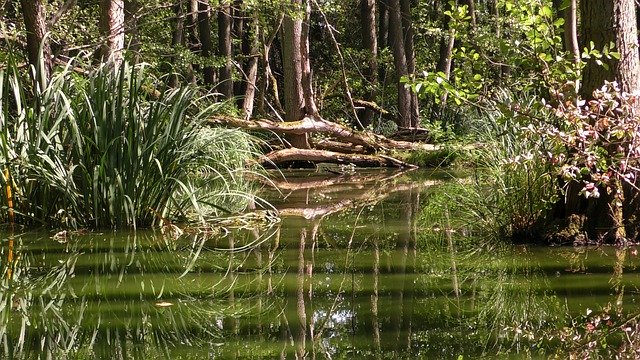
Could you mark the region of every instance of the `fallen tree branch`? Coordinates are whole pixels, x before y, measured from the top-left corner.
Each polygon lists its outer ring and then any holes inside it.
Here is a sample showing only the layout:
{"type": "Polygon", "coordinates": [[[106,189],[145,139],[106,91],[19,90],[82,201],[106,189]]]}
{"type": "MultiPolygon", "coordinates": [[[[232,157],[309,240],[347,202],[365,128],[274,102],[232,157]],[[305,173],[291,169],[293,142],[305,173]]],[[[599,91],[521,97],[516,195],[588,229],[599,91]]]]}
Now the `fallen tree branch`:
{"type": "Polygon", "coordinates": [[[298,161],[321,162],[343,164],[351,164],[361,167],[387,167],[410,168],[417,168],[415,166],[387,156],[382,155],[348,154],[316,149],[307,149],[289,148],[287,149],[277,150],[263,156],[259,161],[264,165],[286,163],[284,162],[298,161]]]}
{"type": "Polygon", "coordinates": [[[431,144],[418,143],[403,141],[392,140],[381,135],[366,131],[356,131],[343,125],[331,122],[321,118],[306,117],[301,120],[284,122],[276,122],[265,119],[244,120],[232,117],[219,115],[209,119],[209,124],[221,124],[251,130],[265,130],[280,134],[288,134],[297,135],[313,133],[326,134],[338,139],[342,142],[346,142],[356,145],[360,145],[372,151],[383,150],[414,150],[433,151],[441,148],[431,144]]]}

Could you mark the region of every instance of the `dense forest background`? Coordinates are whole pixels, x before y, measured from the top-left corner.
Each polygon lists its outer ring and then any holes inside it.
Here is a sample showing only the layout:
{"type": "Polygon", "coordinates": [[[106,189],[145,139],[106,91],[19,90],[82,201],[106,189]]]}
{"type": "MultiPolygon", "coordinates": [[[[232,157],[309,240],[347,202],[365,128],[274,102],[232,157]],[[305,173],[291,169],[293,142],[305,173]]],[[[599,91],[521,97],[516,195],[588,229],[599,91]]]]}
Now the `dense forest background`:
{"type": "Polygon", "coordinates": [[[304,113],[321,112],[327,119],[381,131],[393,126],[406,127],[459,124],[466,105],[482,104],[483,99],[493,98],[503,90],[547,93],[551,82],[576,79],[580,76],[571,61],[581,59],[582,48],[600,52],[610,45],[603,36],[591,36],[596,30],[586,26],[590,16],[595,24],[608,15],[604,12],[590,12],[586,1],[580,14],[575,1],[519,1],[499,0],[477,1],[372,1],[301,1],[123,1],[4,1],[2,5],[3,53],[19,51],[34,63],[42,39],[48,34],[43,45],[47,69],[79,56],[91,64],[112,57],[147,63],[172,87],[190,83],[202,85],[204,90],[219,93],[219,99],[235,99],[236,113],[246,118],[259,117],[299,120],[304,113]],[[580,20],[582,36],[577,37],[578,13],[580,20]]]}
{"type": "Polygon", "coordinates": [[[638,6],[631,0],[525,0],[437,0],[429,1],[407,0],[290,0],[180,1],[120,0],[82,1],[6,0],[2,2],[0,57],[33,79],[33,93],[44,90],[57,68],[90,78],[95,69],[145,63],[155,79],[141,86],[145,98],[157,99],[170,90],[191,87],[217,105],[215,114],[205,117],[210,124],[268,130],[284,135],[266,159],[275,164],[324,161],[384,166],[408,166],[436,148],[426,143],[472,143],[471,149],[486,148],[473,159],[473,167],[498,170],[482,180],[501,198],[489,207],[492,217],[505,218],[499,227],[506,235],[538,234],[561,242],[574,238],[618,243],[638,237],[637,225],[640,211],[636,180],[639,169],[637,94],[640,86],[637,21],[638,6]],[[412,155],[397,155],[397,149],[412,155]]]}

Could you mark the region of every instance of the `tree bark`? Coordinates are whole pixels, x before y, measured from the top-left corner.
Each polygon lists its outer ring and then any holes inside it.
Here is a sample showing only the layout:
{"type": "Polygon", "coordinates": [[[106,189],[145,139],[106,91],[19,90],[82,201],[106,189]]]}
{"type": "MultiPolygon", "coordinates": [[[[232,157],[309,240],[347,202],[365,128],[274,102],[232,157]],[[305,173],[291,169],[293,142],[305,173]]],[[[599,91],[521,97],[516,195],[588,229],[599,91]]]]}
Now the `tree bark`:
{"type": "Polygon", "coordinates": [[[219,81],[217,87],[217,91],[221,94],[224,99],[231,99],[233,95],[232,66],[232,49],[231,30],[232,26],[231,11],[231,5],[229,0],[222,0],[219,5],[218,14],[218,52],[220,56],[224,58],[225,63],[220,70],[219,77],[219,81]]]}
{"type": "Polygon", "coordinates": [[[400,0],[389,0],[388,4],[389,8],[389,33],[392,46],[394,61],[396,72],[396,82],[398,98],[398,114],[397,125],[403,127],[411,127],[411,95],[410,90],[403,84],[399,81],[408,74],[406,51],[402,22],[400,0]]]}
{"type": "Polygon", "coordinates": [[[306,115],[319,116],[318,110],[315,103],[315,98],[313,89],[312,72],[310,57],[309,30],[311,7],[310,0],[304,0],[303,4],[304,8],[304,14],[305,14],[302,25],[301,40],[301,49],[300,47],[301,54],[302,76],[302,87],[305,105],[305,109],[306,115]]]}
{"type": "Polygon", "coordinates": [[[257,16],[253,15],[247,29],[244,33],[245,41],[249,44],[245,55],[250,56],[244,71],[246,84],[242,106],[243,112],[245,119],[251,118],[253,111],[257,86],[258,60],[259,62],[258,49],[259,45],[258,36],[259,29],[257,16]]]}
{"type": "Polygon", "coordinates": [[[616,45],[616,51],[620,53],[620,61],[603,59],[608,65],[608,70],[597,64],[593,59],[588,62],[583,74],[583,85],[580,93],[586,98],[590,98],[593,91],[603,85],[605,81],[617,81],[622,91],[629,92],[637,91],[640,87],[640,61],[638,53],[637,24],[636,24],[634,0],[593,0],[581,2],[581,7],[583,34],[586,43],[593,41],[596,49],[600,49],[612,42],[616,45]]]}
{"type": "MultiPolygon", "coordinates": [[[[363,47],[367,54],[368,59],[364,74],[368,89],[365,93],[364,100],[370,102],[375,102],[376,98],[378,64],[377,63],[378,46],[377,45],[376,20],[376,0],[360,0],[360,19],[363,42],[363,47]]],[[[372,109],[366,108],[360,118],[361,123],[365,128],[372,123],[375,113],[372,109]]]]}
{"type": "MultiPolygon", "coordinates": [[[[303,91],[303,61],[302,52],[303,48],[302,37],[302,19],[296,18],[290,14],[286,14],[283,21],[282,32],[283,39],[282,44],[283,49],[282,56],[283,60],[284,82],[284,101],[285,119],[288,121],[295,121],[300,120],[306,115],[305,102],[305,95],[303,91]]],[[[292,135],[287,138],[291,146],[299,148],[309,148],[308,140],[306,134],[292,135]]],[[[303,5],[303,0],[291,0],[291,3],[300,10],[303,5]]]]}
{"type": "MultiPolygon", "coordinates": [[[[616,50],[620,55],[620,60],[608,59],[602,59],[609,65],[607,70],[592,60],[587,63],[583,76],[583,85],[580,93],[587,99],[591,98],[594,90],[601,87],[605,81],[617,81],[621,91],[629,93],[637,93],[640,88],[640,61],[638,50],[636,11],[634,0],[592,0],[581,2],[581,8],[583,27],[583,33],[585,42],[593,41],[596,49],[600,49],[612,42],[616,45],[616,50]]],[[[623,208],[621,204],[624,199],[622,184],[618,179],[615,185],[610,185],[609,189],[600,189],[601,196],[596,199],[591,199],[586,210],[587,222],[586,226],[591,236],[605,243],[623,242],[626,236],[625,227],[623,223],[623,208]]],[[[568,204],[575,203],[572,198],[578,196],[575,191],[567,194],[565,214],[577,213],[576,209],[572,209],[568,204]]]]}
{"type": "Polygon", "coordinates": [[[565,9],[564,14],[565,21],[564,28],[564,38],[565,48],[573,57],[575,64],[579,63],[581,58],[580,49],[578,42],[577,31],[577,0],[570,0],[570,5],[565,9]]]}
{"type": "MultiPolygon", "coordinates": [[[[412,20],[411,0],[401,0],[401,11],[403,34],[408,77],[413,78],[415,73],[415,66],[414,35],[412,20]]],[[[409,91],[410,99],[410,120],[409,127],[417,127],[419,124],[419,108],[418,97],[415,92],[409,91]]]]}
{"type": "MultiPolygon", "coordinates": [[[[174,3],[173,8],[175,16],[173,20],[173,28],[171,46],[174,50],[184,45],[184,21],[185,17],[183,5],[183,0],[179,0],[174,3]]],[[[176,72],[175,64],[177,61],[177,55],[172,56],[172,67],[168,82],[169,86],[175,88],[180,86],[179,76],[176,72]]]]}
{"type": "Polygon", "coordinates": [[[124,40],[125,35],[124,22],[124,0],[101,0],[100,28],[102,35],[106,38],[106,42],[101,47],[99,51],[99,59],[103,62],[111,58],[116,66],[120,64],[123,60],[124,40]]]}
{"type": "MultiPolygon", "coordinates": [[[[197,15],[198,29],[200,44],[200,54],[206,61],[210,61],[213,53],[213,45],[211,35],[210,13],[211,11],[208,0],[197,0],[197,15]]],[[[208,63],[203,66],[203,81],[205,85],[213,85],[215,81],[214,67],[208,63]]]]}
{"type": "Polygon", "coordinates": [[[51,49],[48,41],[43,41],[46,33],[45,10],[41,0],[21,0],[21,4],[25,25],[27,36],[27,55],[30,65],[34,67],[36,71],[36,80],[42,87],[50,75],[52,68],[51,49]],[[42,68],[40,65],[40,48],[42,45],[42,68]]]}

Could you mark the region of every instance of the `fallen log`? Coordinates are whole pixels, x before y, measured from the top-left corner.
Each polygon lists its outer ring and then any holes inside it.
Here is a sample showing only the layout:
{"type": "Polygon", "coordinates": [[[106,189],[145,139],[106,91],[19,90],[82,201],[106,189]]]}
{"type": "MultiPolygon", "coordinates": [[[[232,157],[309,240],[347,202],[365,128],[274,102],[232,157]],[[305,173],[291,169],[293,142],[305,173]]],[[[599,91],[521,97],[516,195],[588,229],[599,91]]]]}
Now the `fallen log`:
{"type": "Polygon", "coordinates": [[[271,131],[278,134],[289,134],[293,135],[312,134],[325,134],[338,139],[343,142],[362,146],[370,151],[387,150],[418,150],[431,151],[438,150],[440,147],[436,145],[393,140],[377,134],[367,131],[356,131],[343,125],[331,122],[321,118],[306,117],[301,120],[286,122],[277,122],[265,119],[244,120],[232,117],[219,115],[209,119],[210,124],[224,125],[242,128],[248,130],[256,130],[271,131]]]}
{"type": "Polygon", "coordinates": [[[416,168],[416,166],[404,162],[387,156],[381,155],[351,154],[340,153],[331,151],[312,149],[307,149],[289,148],[274,151],[263,156],[259,161],[262,165],[267,166],[271,164],[280,164],[295,161],[302,161],[343,164],[347,165],[352,164],[359,167],[387,167],[410,168],[416,168]]]}

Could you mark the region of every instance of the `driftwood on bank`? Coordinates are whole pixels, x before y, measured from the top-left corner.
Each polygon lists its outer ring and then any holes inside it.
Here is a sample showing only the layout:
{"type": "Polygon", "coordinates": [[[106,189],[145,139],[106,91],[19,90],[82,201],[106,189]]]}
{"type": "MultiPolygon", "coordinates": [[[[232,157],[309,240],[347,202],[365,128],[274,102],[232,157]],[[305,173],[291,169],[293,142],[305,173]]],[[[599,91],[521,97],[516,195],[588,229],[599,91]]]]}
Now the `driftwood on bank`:
{"type": "Polygon", "coordinates": [[[276,164],[285,162],[298,161],[302,160],[311,162],[328,163],[351,164],[360,167],[387,167],[414,168],[417,166],[412,165],[391,157],[382,155],[352,154],[348,154],[324,150],[310,149],[289,148],[274,151],[264,156],[261,160],[262,165],[276,164]]]}
{"type": "Polygon", "coordinates": [[[419,150],[430,151],[437,150],[439,147],[429,144],[393,140],[371,132],[365,131],[356,131],[348,127],[319,118],[306,117],[299,121],[283,122],[277,122],[265,119],[245,120],[227,116],[215,116],[209,119],[211,124],[218,124],[242,128],[249,130],[260,130],[271,131],[275,133],[283,135],[322,134],[331,136],[345,143],[363,147],[371,152],[381,150],[419,150]]]}

